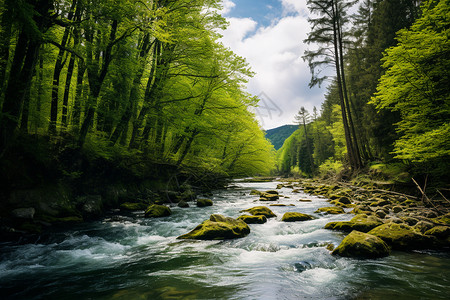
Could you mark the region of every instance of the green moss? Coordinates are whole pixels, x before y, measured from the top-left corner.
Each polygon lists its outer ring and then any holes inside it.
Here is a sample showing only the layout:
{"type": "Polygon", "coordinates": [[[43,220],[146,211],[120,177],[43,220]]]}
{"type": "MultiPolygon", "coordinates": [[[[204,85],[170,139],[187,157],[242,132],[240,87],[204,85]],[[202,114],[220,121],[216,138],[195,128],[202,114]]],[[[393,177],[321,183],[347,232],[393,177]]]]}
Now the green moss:
{"type": "Polygon", "coordinates": [[[211,215],[209,220],[204,221],[190,232],[178,237],[178,239],[188,239],[211,240],[218,240],[239,238],[244,237],[250,233],[250,229],[244,221],[231,218],[216,214],[211,215]]]}
{"type": "Polygon", "coordinates": [[[314,219],[314,217],[309,215],[297,212],[286,212],[283,216],[281,220],[282,221],[286,222],[305,221],[314,219]]]}
{"type": "Polygon", "coordinates": [[[262,224],[267,222],[267,218],[263,215],[259,215],[251,216],[247,215],[243,215],[236,218],[239,220],[241,220],[248,224],[262,224]]]}
{"type": "Polygon", "coordinates": [[[139,210],[146,210],[148,206],[148,204],[142,203],[138,203],[126,202],[120,205],[120,209],[132,211],[139,210]]]}
{"type": "Polygon", "coordinates": [[[153,218],[170,216],[172,213],[170,208],[166,206],[163,205],[153,204],[154,205],[150,205],[145,212],[145,217],[148,218],[153,218]]]}
{"type": "Polygon", "coordinates": [[[277,194],[265,192],[264,192],[262,193],[261,193],[260,197],[260,201],[275,201],[279,199],[279,195],[277,194]]]}
{"type": "Polygon", "coordinates": [[[247,212],[252,215],[262,215],[268,217],[266,218],[276,217],[276,215],[268,208],[264,206],[257,206],[255,207],[240,211],[241,212],[247,212]]]}
{"type": "Polygon", "coordinates": [[[367,214],[372,214],[372,210],[368,207],[362,206],[357,206],[349,213],[356,214],[364,214],[369,215],[367,214]]]}
{"type": "Polygon", "coordinates": [[[340,207],[322,207],[315,211],[315,213],[319,213],[334,214],[342,214],[346,212],[340,207]]]}
{"type": "Polygon", "coordinates": [[[367,232],[374,228],[384,223],[378,218],[374,216],[369,216],[361,214],[362,215],[357,215],[349,221],[333,222],[326,224],[325,229],[339,230],[349,232],[355,230],[363,232],[367,232]]]}
{"type": "Polygon", "coordinates": [[[357,231],[352,231],[331,254],[345,257],[368,258],[376,258],[388,256],[390,252],[388,245],[381,239],[373,235],[357,231]]]}
{"type": "Polygon", "coordinates": [[[211,205],[213,205],[213,201],[210,199],[197,199],[196,205],[199,207],[213,206],[211,205]]]}
{"type": "Polygon", "coordinates": [[[403,224],[390,223],[386,223],[371,230],[369,233],[374,235],[384,240],[389,245],[394,249],[405,250],[403,249],[425,248],[430,245],[426,245],[427,239],[423,235],[417,232],[407,225],[403,224]]]}
{"type": "Polygon", "coordinates": [[[257,190],[251,190],[250,195],[261,195],[262,192],[261,192],[257,190]]]}
{"type": "Polygon", "coordinates": [[[447,238],[450,236],[450,227],[446,226],[436,226],[425,232],[425,235],[430,235],[440,239],[447,238]]]}

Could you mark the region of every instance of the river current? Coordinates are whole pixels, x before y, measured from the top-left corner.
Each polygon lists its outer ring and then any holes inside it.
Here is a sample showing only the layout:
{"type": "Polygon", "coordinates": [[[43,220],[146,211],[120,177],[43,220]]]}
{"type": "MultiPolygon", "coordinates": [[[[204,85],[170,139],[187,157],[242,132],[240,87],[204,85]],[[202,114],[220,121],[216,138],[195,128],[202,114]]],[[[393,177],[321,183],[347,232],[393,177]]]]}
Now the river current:
{"type": "Polygon", "coordinates": [[[246,238],[222,241],[194,241],[176,240],[177,236],[186,233],[215,213],[236,218],[241,215],[239,211],[258,205],[269,206],[272,202],[260,203],[257,196],[248,195],[251,189],[263,191],[275,188],[277,182],[257,183],[235,182],[231,188],[215,192],[212,198],[214,206],[199,209],[192,204],[190,208],[171,207],[173,214],[169,217],[158,219],[145,219],[142,212],[123,214],[112,214],[99,221],[84,223],[64,230],[60,229],[33,244],[17,245],[5,243],[0,245],[0,299],[357,299],[449,299],[450,281],[450,253],[426,251],[414,252],[394,252],[387,258],[371,260],[360,260],[332,256],[325,246],[330,243],[336,246],[341,242],[345,234],[323,229],[327,222],[351,219],[352,215],[322,215],[313,213],[319,207],[329,206],[326,199],[302,193],[292,193],[292,189],[282,188],[279,193],[290,198],[281,197],[276,203],[296,206],[270,206],[271,210],[278,216],[265,224],[250,224],[251,232],[246,238]],[[317,216],[315,220],[287,223],[280,220],[286,211],[296,211],[317,216]],[[299,198],[312,202],[299,202],[299,198]]]}

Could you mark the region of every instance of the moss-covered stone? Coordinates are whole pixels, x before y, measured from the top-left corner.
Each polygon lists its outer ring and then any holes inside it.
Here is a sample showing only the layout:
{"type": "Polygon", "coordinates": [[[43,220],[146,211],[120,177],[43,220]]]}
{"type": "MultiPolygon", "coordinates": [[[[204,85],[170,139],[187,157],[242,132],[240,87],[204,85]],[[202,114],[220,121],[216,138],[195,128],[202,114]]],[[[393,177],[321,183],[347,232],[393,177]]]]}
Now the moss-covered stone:
{"type": "Polygon", "coordinates": [[[355,208],[349,213],[356,214],[372,214],[373,211],[368,207],[366,206],[360,205],[360,206],[353,207],[355,208]]]}
{"type": "Polygon", "coordinates": [[[198,206],[196,207],[202,207],[211,206],[213,205],[213,201],[210,199],[197,199],[196,205],[198,206]]]}
{"type": "Polygon", "coordinates": [[[315,213],[319,213],[334,214],[342,214],[346,212],[340,207],[322,207],[315,211],[315,213]]]}
{"type": "Polygon", "coordinates": [[[331,222],[325,225],[325,229],[339,230],[349,232],[355,230],[363,232],[367,232],[374,228],[384,223],[378,218],[374,216],[369,216],[360,214],[362,215],[357,215],[349,221],[331,222]]]}
{"type": "Polygon", "coordinates": [[[338,201],[340,200],[331,200],[330,203],[337,206],[345,208],[348,208],[355,207],[355,204],[345,204],[338,201]]]}
{"type": "Polygon", "coordinates": [[[262,193],[261,193],[260,197],[260,201],[275,201],[279,199],[279,195],[277,194],[264,192],[262,193]]]}
{"type": "Polygon", "coordinates": [[[188,208],[189,206],[189,205],[186,201],[182,200],[176,205],[179,207],[184,208],[188,208]]]}
{"type": "Polygon", "coordinates": [[[261,195],[262,192],[257,190],[251,190],[250,195],[261,195]]]}
{"type": "Polygon", "coordinates": [[[286,222],[305,221],[314,219],[314,217],[310,215],[297,212],[286,212],[283,216],[281,220],[282,221],[286,222]]]}
{"type": "Polygon", "coordinates": [[[152,204],[154,205],[150,205],[145,212],[145,217],[148,218],[154,218],[170,216],[172,213],[170,208],[164,205],[152,204]]]}
{"type": "Polygon", "coordinates": [[[337,255],[345,257],[366,258],[378,258],[388,256],[390,252],[388,245],[381,239],[373,235],[361,232],[355,230],[350,233],[332,253],[333,255],[337,255]]]}
{"type": "Polygon", "coordinates": [[[248,224],[262,224],[267,222],[267,220],[266,216],[262,215],[254,215],[256,216],[250,215],[243,215],[236,218],[239,220],[241,220],[248,224]]]}
{"type": "Polygon", "coordinates": [[[439,223],[446,225],[450,225],[450,213],[447,213],[447,214],[434,218],[433,219],[434,222],[439,223]]]}
{"type": "Polygon", "coordinates": [[[410,226],[403,224],[390,223],[386,223],[371,230],[368,233],[376,236],[382,239],[389,245],[394,249],[404,250],[408,249],[423,248],[427,247],[426,243],[427,239],[421,234],[414,230],[410,226]]]}
{"type": "Polygon", "coordinates": [[[246,212],[252,215],[262,215],[268,217],[266,218],[276,217],[276,215],[268,208],[264,206],[257,206],[255,207],[240,211],[241,212],[246,212]]]}
{"type": "Polygon", "coordinates": [[[369,200],[373,203],[371,203],[370,206],[374,207],[377,206],[385,206],[391,204],[391,202],[387,200],[379,198],[374,198],[369,200]]]}
{"type": "Polygon", "coordinates": [[[297,201],[302,202],[312,202],[312,200],[308,199],[300,199],[297,201]]]}
{"type": "Polygon", "coordinates": [[[120,205],[120,209],[132,211],[141,210],[146,210],[148,206],[148,204],[143,203],[139,203],[125,202],[120,205]]]}
{"type": "Polygon", "coordinates": [[[437,226],[430,229],[425,232],[425,235],[428,235],[433,236],[439,239],[444,239],[450,237],[450,227],[446,226],[437,226]]]}
{"type": "Polygon", "coordinates": [[[218,240],[239,238],[244,237],[250,233],[250,229],[244,221],[231,218],[216,214],[210,215],[210,219],[203,222],[191,231],[189,233],[179,236],[178,239],[187,239],[210,240],[218,240]]]}
{"type": "Polygon", "coordinates": [[[413,229],[417,231],[422,233],[422,234],[434,227],[434,226],[431,222],[423,221],[419,221],[418,223],[414,225],[413,229]]]}
{"type": "Polygon", "coordinates": [[[392,210],[394,213],[398,213],[404,210],[403,209],[401,206],[400,206],[394,206],[392,209],[392,210]]]}

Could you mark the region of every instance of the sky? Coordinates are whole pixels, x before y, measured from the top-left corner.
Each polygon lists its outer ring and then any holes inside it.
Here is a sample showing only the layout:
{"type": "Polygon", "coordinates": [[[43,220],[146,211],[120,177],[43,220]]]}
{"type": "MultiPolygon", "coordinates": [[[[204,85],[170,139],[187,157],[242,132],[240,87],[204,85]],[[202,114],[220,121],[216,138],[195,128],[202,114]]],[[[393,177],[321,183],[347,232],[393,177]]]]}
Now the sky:
{"type": "Polygon", "coordinates": [[[247,89],[252,95],[260,96],[261,101],[255,112],[262,127],[266,130],[288,124],[294,124],[294,117],[302,105],[311,113],[315,105],[319,111],[324,98],[325,87],[309,89],[308,85],[310,81],[310,73],[308,65],[301,58],[305,50],[311,47],[302,43],[311,28],[307,21],[308,13],[305,0],[222,0],[223,6],[221,13],[229,23],[227,30],[220,32],[223,36],[221,40],[225,46],[231,48],[236,54],[245,58],[256,75],[248,82],[247,89]]]}

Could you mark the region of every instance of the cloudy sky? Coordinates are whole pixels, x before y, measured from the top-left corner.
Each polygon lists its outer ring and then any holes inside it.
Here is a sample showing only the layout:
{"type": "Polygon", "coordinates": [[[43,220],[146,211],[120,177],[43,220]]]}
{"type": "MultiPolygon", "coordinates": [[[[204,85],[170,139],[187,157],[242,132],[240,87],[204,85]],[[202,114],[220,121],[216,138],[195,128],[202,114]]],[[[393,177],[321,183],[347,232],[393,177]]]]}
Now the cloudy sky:
{"type": "Polygon", "coordinates": [[[306,5],[306,0],[224,0],[222,14],[230,24],[227,30],[221,33],[223,44],[248,61],[256,75],[249,81],[248,90],[252,95],[259,95],[262,100],[256,112],[260,122],[264,129],[270,129],[286,124],[293,124],[295,115],[302,105],[311,112],[315,105],[319,110],[324,97],[325,87],[309,89],[310,74],[308,66],[301,58],[305,49],[309,47],[301,42],[306,38],[310,27],[307,21],[308,11],[306,5]]]}

